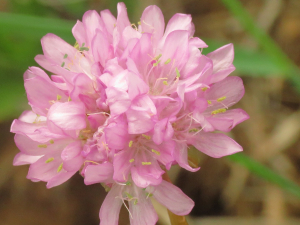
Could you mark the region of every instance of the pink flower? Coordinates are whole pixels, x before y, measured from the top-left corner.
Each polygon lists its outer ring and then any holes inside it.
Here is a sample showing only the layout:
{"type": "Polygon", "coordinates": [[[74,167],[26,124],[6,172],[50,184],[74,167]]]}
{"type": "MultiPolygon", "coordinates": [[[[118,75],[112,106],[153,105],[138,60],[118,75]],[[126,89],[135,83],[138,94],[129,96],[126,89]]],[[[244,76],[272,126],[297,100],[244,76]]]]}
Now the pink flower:
{"type": "Polygon", "coordinates": [[[190,15],[175,14],[165,26],[163,14],[157,6],[150,6],[145,9],[137,25],[131,24],[128,19],[126,6],[119,2],[117,19],[107,10],[101,11],[100,15],[95,11],[86,11],[82,20],[77,22],[72,31],[77,43],[73,46],[52,34],[48,34],[42,38],[43,55],[38,55],[35,59],[39,65],[54,74],[50,77],[41,69],[32,66],[24,73],[24,83],[31,111],[26,111],[12,124],[11,132],[15,133],[15,142],[21,152],[14,158],[14,165],[31,164],[27,177],[33,181],[46,181],[48,189],[66,181],[78,171],[83,175],[85,184],[101,183],[110,190],[100,210],[101,224],[117,224],[121,205],[128,201],[131,224],[143,224],[152,225],[156,223],[157,216],[149,199],[152,196],[176,215],[187,215],[195,204],[176,187],[162,179],[162,175],[175,164],[193,172],[200,168],[192,168],[188,162],[188,149],[193,146],[209,156],[217,158],[243,151],[242,147],[226,135],[215,131],[227,132],[250,117],[241,109],[228,109],[242,98],[244,91],[242,80],[237,77],[227,77],[235,68],[232,64],[234,55],[232,44],[226,45],[207,55],[202,55],[201,49],[208,47],[201,39],[194,37],[194,26],[190,15]]]}

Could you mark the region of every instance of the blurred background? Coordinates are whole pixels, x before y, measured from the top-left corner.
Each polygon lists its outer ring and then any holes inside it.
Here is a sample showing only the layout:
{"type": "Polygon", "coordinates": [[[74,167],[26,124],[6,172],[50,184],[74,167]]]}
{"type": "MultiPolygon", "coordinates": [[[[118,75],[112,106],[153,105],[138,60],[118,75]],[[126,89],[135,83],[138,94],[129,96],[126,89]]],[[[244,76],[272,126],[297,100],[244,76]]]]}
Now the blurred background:
{"type": "MultiPolygon", "coordinates": [[[[201,154],[199,158],[200,171],[194,173],[186,172],[175,167],[169,173],[173,182],[195,201],[195,206],[188,219],[191,225],[236,225],[260,224],[281,225],[300,224],[300,139],[300,73],[298,67],[300,63],[300,0],[294,0],[157,0],[125,0],[132,23],[137,23],[145,7],[152,4],[159,5],[167,22],[175,12],[191,14],[196,28],[195,34],[210,45],[203,53],[208,53],[227,43],[235,43],[235,59],[234,64],[237,68],[233,75],[242,76],[247,94],[236,107],[245,109],[250,115],[250,119],[236,127],[231,134],[244,148],[244,153],[220,159],[213,159],[201,154]]],[[[44,183],[34,183],[26,179],[28,166],[12,167],[13,157],[18,151],[13,141],[13,134],[9,133],[10,125],[13,119],[18,117],[22,111],[28,108],[23,82],[23,74],[29,66],[37,66],[34,60],[34,56],[42,53],[40,39],[47,33],[55,33],[71,44],[76,43],[70,31],[77,19],[81,20],[84,12],[89,9],[102,10],[108,8],[116,15],[116,0],[0,0],[0,169],[0,225],[83,225],[99,225],[98,211],[106,194],[101,185],[84,186],[82,177],[76,175],[65,184],[48,190],[44,183]]],[[[169,225],[167,211],[155,202],[160,217],[159,225],[169,225]]],[[[121,209],[119,225],[129,224],[127,210],[121,209]]]]}

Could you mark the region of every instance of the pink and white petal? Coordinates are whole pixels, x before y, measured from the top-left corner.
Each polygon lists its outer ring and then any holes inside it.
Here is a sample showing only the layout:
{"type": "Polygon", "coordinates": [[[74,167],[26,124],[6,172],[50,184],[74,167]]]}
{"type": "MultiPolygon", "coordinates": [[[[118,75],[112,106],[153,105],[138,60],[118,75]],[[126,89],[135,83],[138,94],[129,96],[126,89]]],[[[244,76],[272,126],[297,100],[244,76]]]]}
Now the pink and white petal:
{"type": "Polygon", "coordinates": [[[103,22],[99,14],[94,10],[90,10],[84,13],[82,21],[86,32],[87,41],[89,41],[84,45],[87,47],[91,47],[92,41],[96,34],[96,30],[98,29],[102,31],[103,31],[104,27],[103,22]]]}
{"type": "Polygon", "coordinates": [[[193,35],[192,32],[193,31],[192,19],[191,15],[177,13],[170,19],[167,25],[164,35],[161,40],[159,44],[162,47],[167,37],[171,32],[180,30],[184,31],[188,31],[188,36],[190,37],[193,35]]]}
{"type": "Polygon", "coordinates": [[[116,123],[112,123],[107,126],[104,130],[105,134],[105,139],[107,144],[109,148],[120,150],[124,148],[129,143],[129,139],[127,123],[126,122],[116,121],[116,123]]]}
{"type": "Polygon", "coordinates": [[[100,14],[106,29],[109,34],[112,35],[113,33],[113,31],[116,25],[117,21],[116,19],[108,9],[101,11],[100,14]]]}
{"type": "Polygon", "coordinates": [[[65,161],[63,161],[63,169],[64,169],[69,172],[75,172],[73,171],[77,172],[82,166],[84,162],[84,160],[82,156],[80,155],[77,156],[69,160],[65,161]]]}
{"type": "Polygon", "coordinates": [[[181,216],[186,215],[190,213],[194,206],[194,203],[192,199],[191,199],[182,192],[181,189],[172,184],[168,182],[163,180],[160,185],[154,187],[155,189],[153,193],[152,193],[156,200],[167,208],[172,212],[177,215],[181,216]]]}
{"type": "Polygon", "coordinates": [[[194,172],[198,171],[201,168],[193,168],[189,165],[188,160],[188,156],[187,147],[186,143],[176,143],[176,145],[174,151],[174,158],[180,167],[181,167],[189,171],[194,172]]]}
{"type": "Polygon", "coordinates": [[[145,188],[150,185],[157,185],[161,183],[162,179],[162,177],[157,178],[151,177],[153,176],[148,176],[140,173],[138,169],[136,167],[132,167],[131,170],[131,175],[132,179],[135,184],[136,185],[141,188],[145,188]]]}
{"type": "Polygon", "coordinates": [[[120,210],[123,203],[121,199],[121,197],[119,185],[114,185],[108,193],[101,206],[99,215],[100,219],[100,225],[118,225],[119,217],[120,210]]]}
{"type": "Polygon", "coordinates": [[[224,79],[231,73],[236,69],[235,66],[232,65],[227,68],[222,70],[219,70],[219,71],[212,75],[211,80],[210,82],[212,83],[216,83],[222,81],[224,79]]]}
{"type": "Polygon", "coordinates": [[[67,161],[74,158],[75,157],[79,155],[82,149],[82,146],[81,141],[77,140],[78,141],[75,141],[66,146],[63,150],[61,154],[61,157],[63,161],[67,161]]]}
{"type": "Polygon", "coordinates": [[[197,37],[194,37],[190,39],[189,42],[190,45],[194,46],[199,49],[200,48],[207,48],[208,46],[204,41],[197,37]]]}
{"type": "Polygon", "coordinates": [[[140,77],[135,74],[131,72],[129,72],[128,75],[128,93],[131,100],[132,100],[138,96],[141,95],[148,93],[149,89],[149,87],[140,77]]]}
{"type": "Polygon", "coordinates": [[[84,42],[86,45],[87,41],[87,38],[85,28],[82,22],[81,21],[77,21],[77,22],[72,29],[72,33],[80,47],[84,42]]]}
{"type": "Polygon", "coordinates": [[[122,33],[125,28],[125,27],[130,26],[131,26],[131,24],[128,18],[127,11],[125,4],[123,2],[119,2],[117,5],[118,16],[117,17],[117,28],[120,33],[122,33]]]}
{"type": "Polygon", "coordinates": [[[137,202],[133,200],[129,202],[129,209],[132,216],[132,218],[130,215],[130,224],[133,225],[155,225],[157,222],[158,218],[157,214],[154,209],[154,208],[150,199],[147,199],[145,194],[140,191],[138,194],[138,197],[137,202]]]}
{"type": "Polygon", "coordinates": [[[109,41],[107,37],[104,33],[99,30],[96,30],[96,33],[92,41],[92,50],[95,62],[100,62],[100,63],[104,68],[105,66],[107,61],[113,58],[113,48],[109,41]]]}
{"type": "Polygon", "coordinates": [[[74,101],[79,101],[79,95],[83,93],[89,93],[91,94],[95,93],[93,82],[90,77],[83,73],[80,73],[75,76],[74,75],[73,81],[74,87],[71,93],[70,94],[71,99],[74,101]]]}
{"type": "Polygon", "coordinates": [[[133,151],[129,150],[130,149],[126,149],[118,153],[114,156],[113,167],[114,165],[114,172],[113,179],[118,182],[126,182],[128,178],[128,175],[132,166],[131,159],[133,159],[133,151]]]}
{"type": "Polygon", "coordinates": [[[57,102],[51,106],[51,107],[48,112],[48,120],[52,121],[54,124],[61,128],[65,130],[77,130],[84,129],[86,126],[86,120],[85,107],[83,103],[79,102],[75,102],[71,101],[72,102],[67,102],[63,103],[57,102]]]}
{"type": "Polygon", "coordinates": [[[17,147],[18,147],[21,152],[28,155],[39,156],[52,152],[57,152],[55,151],[63,150],[71,141],[72,143],[72,139],[67,139],[55,140],[53,144],[43,143],[38,142],[34,141],[26,136],[20,134],[16,134],[14,139],[17,147]]]}
{"type": "Polygon", "coordinates": [[[77,171],[73,172],[62,171],[48,181],[46,187],[49,189],[53,187],[57,186],[65,182],[71,178],[76,172],[77,171]]]}
{"type": "Polygon", "coordinates": [[[14,157],[13,164],[15,166],[30,164],[34,163],[42,157],[43,156],[34,156],[25,154],[21,152],[20,152],[14,157]]]}
{"type": "Polygon", "coordinates": [[[152,35],[152,42],[154,46],[158,46],[157,45],[159,41],[162,37],[164,32],[165,23],[164,21],[164,17],[159,7],[155,6],[156,5],[151,5],[146,8],[143,13],[141,17],[141,22],[142,32],[145,33],[151,33],[152,35]]]}
{"type": "Polygon", "coordinates": [[[213,60],[213,72],[216,73],[221,70],[223,70],[231,66],[234,58],[234,49],[233,44],[228,44],[206,55],[208,57],[213,60]]]}
{"type": "Polygon", "coordinates": [[[140,134],[145,133],[153,129],[154,125],[153,120],[152,122],[151,117],[148,112],[132,110],[133,109],[128,109],[126,112],[126,114],[128,122],[128,133],[131,134],[140,134]]]}
{"type": "Polygon", "coordinates": [[[37,76],[30,79],[25,80],[24,84],[29,102],[31,106],[34,106],[35,112],[36,113],[43,116],[46,116],[48,111],[47,111],[51,106],[51,104],[59,99],[62,101],[66,101],[67,97],[64,93],[64,92],[60,90],[52,84],[50,83],[46,80],[42,78],[37,76]]]}
{"type": "Polygon", "coordinates": [[[200,132],[200,133],[194,136],[190,139],[189,138],[188,143],[192,145],[197,149],[202,152],[212,157],[217,158],[218,158],[240,152],[243,150],[241,146],[232,139],[229,137],[221,133],[210,133],[200,132]]]}
{"type": "Polygon", "coordinates": [[[30,79],[35,77],[39,77],[45,80],[50,83],[51,83],[51,81],[48,75],[41,69],[37,67],[29,67],[28,71],[27,69],[23,76],[24,78],[24,80],[30,79]]]}
{"type": "Polygon", "coordinates": [[[62,161],[60,158],[60,154],[57,152],[53,153],[50,153],[42,157],[37,161],[30,166],[29,169],[28,173],[27,178],[31,180],[36,180],[48,182],[51,179],[57,175],[59,166],[61,165],[62,161]],[[51,159],[53,161],[47,161],[51,159]]]}
{"type": "Polygon", "coordinates": [[[211,116],[213,117],[207,117],[206,120],[214,129],[215,130],[223,131],[224,132],[228,132],[232,129],[233,119],[227,117],[223,118],[219,118],[215,117],[211,116]]]}
{"type": "Polygon", "coordinates": [[[219,82],[212,85],[210,89],[206,91],[205,98],[208,100],[212,101],[212,106],[207,109],[210,112],[217,109],[222,108],[227,108],[237,103],[243,96],[245,91],[244,88],[242,79],[239,77],[234,76],[230,76],[219,82]],[[222,100],[217,100],[220,98],[225,98],[222,100]]]}
{"type": "Polygon", "coordinates": [[[112,179],[114,170],[113,169],[113,165],[109,162],[105,163],[96,165],[88,165],[85,170],[84,175],[84,182],[86,185],[90,185],[92,184],[106,182],[111,180],[112,179]]]}
{"type": "Polygon", "coordinates": [[[123,91],[113,87],[110,87],[105,90],[107,97],[107,104],[109,105],[110,111],[112,115],[119,115],[127,111],[130,106],[131,102],[131,101],[127,92],[123,91]]]}

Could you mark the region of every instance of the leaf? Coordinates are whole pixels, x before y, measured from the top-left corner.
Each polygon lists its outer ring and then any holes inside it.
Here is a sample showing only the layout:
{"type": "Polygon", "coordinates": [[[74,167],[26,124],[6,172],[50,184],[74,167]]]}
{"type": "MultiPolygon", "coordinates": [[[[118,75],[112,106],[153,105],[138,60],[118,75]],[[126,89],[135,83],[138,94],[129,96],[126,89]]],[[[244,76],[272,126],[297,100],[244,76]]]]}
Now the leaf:
{"type": "Polygon", "coordinates": [[[258,27],[247,11],[243,6],[239,0],[221,0],[231,13],[239,20],[241,24],[247,32],[249,32],[252,36],[258,43],[273,62],[280,67],[283,72],[284,70],[284,77],[290,79],[293,83],[298,91],[300,92],[300,71],[297,67],[287,56],[280,48],[277,44],[268,34],[258,27]]]}
{"type": "Polygon", "coordinates": [[[248,156],[243,153],[236,153],[236,154],[229,156],[226,157],[226,158],[243,166],[249,170],[249,171],[265,180],[277,185],[287,191],[296,196],[300,198],[300,186],[295,183],[292,181],[276,173],[270,169],[248,156]]]}

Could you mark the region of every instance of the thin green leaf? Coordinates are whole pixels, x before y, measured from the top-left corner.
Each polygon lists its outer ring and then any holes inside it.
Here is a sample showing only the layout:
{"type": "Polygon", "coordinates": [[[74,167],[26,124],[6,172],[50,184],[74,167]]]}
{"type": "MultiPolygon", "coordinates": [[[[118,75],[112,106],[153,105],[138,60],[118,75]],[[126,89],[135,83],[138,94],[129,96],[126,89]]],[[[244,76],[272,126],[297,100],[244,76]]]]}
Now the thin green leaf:
{"type": "Polygon", "coordinates": [[[300,198],[300,188],[297,184],[290,180],[276,173],[270,169],[253,159],[242,153],[238,153],[230,156],[227,156],[227,158],[243,166],[249,170],[249,171],[265,180],[275,184],[294,195],[300,198]]]}
{"type": "Polygon", "coordinates": [[[268,34],[258,27],[250,15],[245,9],[239,0],[221,0],[226,7],[231,11],[240,22],[247,32],[249,32],[255,39],[267,54],[273,61],[276,64],[284,71],[285,77],[291,80],[296,87],[299,92],[300,90],[300,72],[298,68],[294,64],[280,48],[276,43],[268,34]]]}
{"type": "Polygon", "coordinates": [[[13,14],[9,13],[5,13],[1,12],[0,15],[0,34],[4,33],[17,31],[19,34],[23,34],[28,35],[33,37],[37,37],[41,38],[43,36],[48,33],[53,33],[63,38],[70,42],[75,42],[71,32],[72,26],[76,23],[74,22],[60,19],[52,18],[47,18],[25,15],[13,14]]]}

